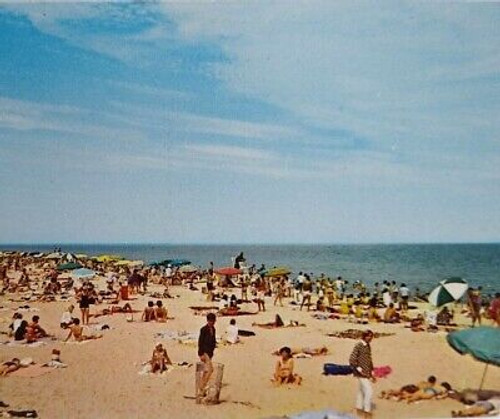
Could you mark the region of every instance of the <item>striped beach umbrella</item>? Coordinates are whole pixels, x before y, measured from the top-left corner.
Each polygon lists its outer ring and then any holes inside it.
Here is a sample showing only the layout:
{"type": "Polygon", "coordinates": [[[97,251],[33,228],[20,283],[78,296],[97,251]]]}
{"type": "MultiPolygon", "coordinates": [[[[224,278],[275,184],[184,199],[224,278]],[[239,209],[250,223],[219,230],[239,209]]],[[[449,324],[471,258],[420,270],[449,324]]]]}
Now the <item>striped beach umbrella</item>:
{"type": "Polygon", "coordinates": [[[439,285],[431,292],[428,298],[428,302],[434,306],[439,307],[445,304],[453,302],[459,300],[466,292],[469,287],[467,283],[464,279],[457,277],[452,277],[441,281],[439,285]]]}

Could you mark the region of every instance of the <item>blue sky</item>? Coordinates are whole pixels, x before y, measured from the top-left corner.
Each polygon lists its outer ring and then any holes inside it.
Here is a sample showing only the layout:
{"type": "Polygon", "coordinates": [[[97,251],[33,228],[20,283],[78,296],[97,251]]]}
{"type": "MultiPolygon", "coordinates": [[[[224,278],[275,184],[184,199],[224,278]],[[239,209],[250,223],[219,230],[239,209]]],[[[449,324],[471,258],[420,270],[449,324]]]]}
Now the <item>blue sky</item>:
{"type": "Polygon", "coordinates": [[[500,240],[500,4],[492,2],[219,2],[3,4],[0,8],[0,242],[323,243],[434,242],[489,242],[500,240]]]}

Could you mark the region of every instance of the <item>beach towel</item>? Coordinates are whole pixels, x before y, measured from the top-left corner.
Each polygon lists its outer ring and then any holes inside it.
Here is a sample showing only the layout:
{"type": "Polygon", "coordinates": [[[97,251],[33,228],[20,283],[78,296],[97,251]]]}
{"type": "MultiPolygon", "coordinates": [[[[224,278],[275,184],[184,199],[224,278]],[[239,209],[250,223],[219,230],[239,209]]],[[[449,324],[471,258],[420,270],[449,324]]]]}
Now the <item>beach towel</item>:
{"type": "Polygon", "coordinates": [[[330,363],[325,363],[323,367],[323,374],[326,375],[348,375],[352,374],[352,367],[349,365],[341,365],[330,363]]]}
{"type": "Polygon", "coordinates": [[[385,378],[392,372],[392,368],[390,366],[386,365],[387,366],[374,367],[373,372],[374,377],[379,378],[385,378]]]}

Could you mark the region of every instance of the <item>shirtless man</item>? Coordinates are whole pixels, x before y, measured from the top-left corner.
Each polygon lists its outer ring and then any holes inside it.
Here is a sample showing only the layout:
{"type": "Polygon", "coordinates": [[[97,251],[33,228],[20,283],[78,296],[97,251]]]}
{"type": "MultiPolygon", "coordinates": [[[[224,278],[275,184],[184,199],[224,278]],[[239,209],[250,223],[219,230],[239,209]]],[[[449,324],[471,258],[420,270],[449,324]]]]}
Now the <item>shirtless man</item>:
{"type": "Polygon", "coordinates": [[[149,301],[147,307],[145,307],[145,308],[142,315],[142,320],[146,322],[152,321],[157,319],[154,307],[154,305],[153,301],[149,301]]]}
{"type": "Polygon", "coordinates": [[[70,331],[67,337],[63,342],[67,342],[73,335],[75,341],[80,342],[87,340],[96,339],[102,338],[102,335],[93,335],[89,336],[83,334],[83,328],[80,324],[80,320],[78,319],[74,319],[73,324],[69,327],[70,331]]]}
{"type": "Polygon", "coordinates": [[[156,303],[156,307],[154,309],[155,316],[157,321],[160,322],[166,322],[168,318],[168,310],[163,306],[162,301],[158,300],[156,303]]]}

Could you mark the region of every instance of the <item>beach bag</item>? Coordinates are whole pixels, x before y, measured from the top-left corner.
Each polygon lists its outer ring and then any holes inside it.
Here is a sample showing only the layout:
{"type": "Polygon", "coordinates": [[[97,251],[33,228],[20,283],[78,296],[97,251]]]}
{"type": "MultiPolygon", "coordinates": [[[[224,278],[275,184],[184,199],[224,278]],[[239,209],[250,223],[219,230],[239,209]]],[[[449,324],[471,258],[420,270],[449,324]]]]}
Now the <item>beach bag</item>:
{"type": "Polygon", "coordinates": [[[331,363],[327,363],[323,365],[323,374],[328,375],[349,375],[353,373],[353,368],[349,365],[340,365],[331,363]]]}

